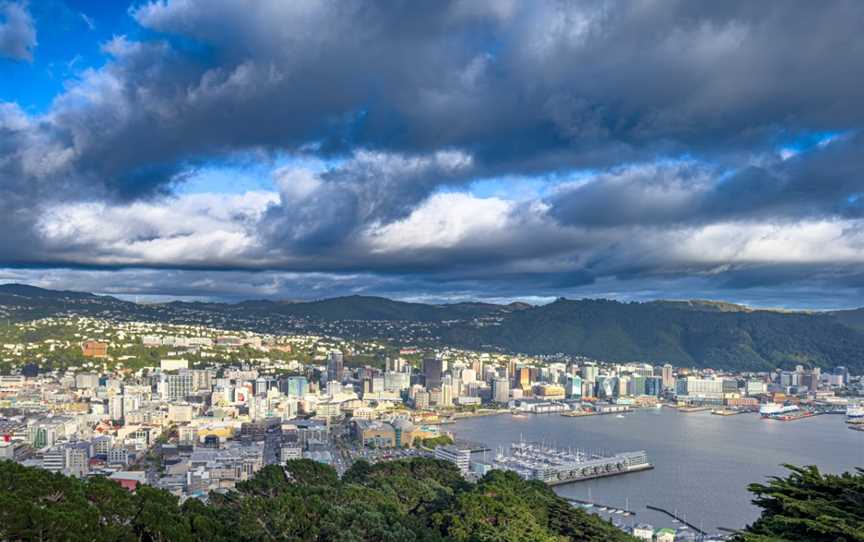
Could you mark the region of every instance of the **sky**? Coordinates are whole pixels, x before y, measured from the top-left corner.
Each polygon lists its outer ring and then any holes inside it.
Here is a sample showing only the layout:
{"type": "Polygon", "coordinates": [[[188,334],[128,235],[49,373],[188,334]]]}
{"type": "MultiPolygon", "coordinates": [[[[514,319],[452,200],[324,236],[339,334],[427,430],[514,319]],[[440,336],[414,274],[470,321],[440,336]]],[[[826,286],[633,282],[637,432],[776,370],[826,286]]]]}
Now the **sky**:
{"type": "Polygon", "coordinates": [[[0,0],[0,281],[111,294],[136,299],[315,299],[356,293],[438,303],[470,300],[547,302],[559,296],[625,299],[715,299],[766,307],[821,309],[864,306],[864,32],[864,3],[854,0],[817,3],[801,0],[752,2],[495,0],[378,1],[184,0],[113,2],[74,0],[0,0]]]}

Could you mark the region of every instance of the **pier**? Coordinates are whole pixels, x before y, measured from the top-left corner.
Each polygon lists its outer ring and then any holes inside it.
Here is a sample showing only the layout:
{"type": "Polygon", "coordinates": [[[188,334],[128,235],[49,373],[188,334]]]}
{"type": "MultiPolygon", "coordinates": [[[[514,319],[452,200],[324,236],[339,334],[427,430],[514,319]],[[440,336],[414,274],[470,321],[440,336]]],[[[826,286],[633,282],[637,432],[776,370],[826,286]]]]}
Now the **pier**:
{"type": "Polygon", "coordinates": [[[613,514],[620,514],[628,516],[635,516],[636,512],[619,508],[615,506],[607,505],[600,503],[593,502],[585,500],[568,497],[563,497],[566,501],[585,507],[590,507],[599,511],[604,511],[613,514]]]}
{"type": "Polygon", "coordinates": [[[644,451],[622,453],[611,455],[591,453],[580,450],[567,450],[557,449],[534,443],[515,442],[510,445],[510,456],[499,452],[489,464],[492,468],[513,471],[523,478],[541,481],[551,486],[610,476],[620,475],[654,468],[644,451]]]}
{"type": "Polygon", "coordinates": [[[470,450],[473,453],[479,453],[491,451],[491,450],[486,444],[479,442],[466,439],[458,439],[458,438],[454,440],[454,444],[457,448],[470,450]]]}
{"type": "Polygon", "coordinates": [[[703,536],[707,534],[706,532],[692,524],[688,522],[684,519],[680,517],[675,513],[669,511],[665,509],[651,505],[646,505],[647,509],[663,513],[693,530],[697,533],[703,536]]]}

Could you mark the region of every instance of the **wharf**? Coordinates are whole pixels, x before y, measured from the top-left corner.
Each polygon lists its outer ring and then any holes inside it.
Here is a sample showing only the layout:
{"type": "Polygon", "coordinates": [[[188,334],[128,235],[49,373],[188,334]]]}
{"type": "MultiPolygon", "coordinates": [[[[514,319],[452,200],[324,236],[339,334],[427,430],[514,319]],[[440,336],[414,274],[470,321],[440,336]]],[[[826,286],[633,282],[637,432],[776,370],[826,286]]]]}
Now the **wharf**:
{"type": "Polygon", "coordinates": [[[451,424],[458,420],[480,417],[500,415],[510,413],[510,409],[498,409],[494,410],[490,409],[482,409],[475,411],[456,412],[448,417],[441,419],[440,424],[451,424]]]}
{"type": "Polygon", "coordinates": [[[683,413],[687,413],[702,412],[711,410],[711,407],[706,406],[702,407],[677,407],[677,411],[683,413]]]}
{"type": "Polygon", "coordinates": [[[707,534],[706,532],[692,524],[688,522],[684,519],[678,516],[677,513],[674,513],[662,508],[651,505],[646,505],[647,509],[663,513],[693,530],[697,533],[703,536],[707,534]]]}
{"type": "Polygon", "coordinates": [[[800,420],[823,414],[819,412],[807,411],[800,411],[798,412],[790,413],[790,414],[767,416],[763,416],[763,419],[767,419],[786,422],[800,420]]]}
{"type": "Polygon", "coordinates": [[[568,451],[547,447],[537,444],[519,442],[512,443],[510,448],[511,456],[500,453],[489,463],[492,468],[514,471],[522,478],[541,481],[551,486],[651,469],[653,467],[644,451],[621,453],[613,455],[603,455],[591,453],[580,450],[568,451]]]}
{"type": "Polygon", "coordinates": [[[711,410],[711,414],[722,416],[730,416],[743,414],[748,413],[752,413],[752,410],[742,410],[720,409],[711,410]]]}
{"type": "Polygon", "coordinates": [[[598,412],[590,411],[570,411],[559,414],[562,416],[567,417],[582,417],[595,416],[600,414],[598,412]]]}
{"type": "Polygon", "coordinates": [[[567,501],[581,506],[583,508],[593,508],[599,510],[597,511],[606,512],[612,514],[621,514],[627,516],[635,516],[636,512],[619,508],[614,506],[597,503],[596,502],[568,497],[562,497],[567,501]]]}
{"type": "Polygon", "coordinates": [[[488,446],[483,443],[475,441],[464,439],[455,439],[454,444],[458,449],[468,450],[473,453],[487,452],[492,450],[488,446]]]}

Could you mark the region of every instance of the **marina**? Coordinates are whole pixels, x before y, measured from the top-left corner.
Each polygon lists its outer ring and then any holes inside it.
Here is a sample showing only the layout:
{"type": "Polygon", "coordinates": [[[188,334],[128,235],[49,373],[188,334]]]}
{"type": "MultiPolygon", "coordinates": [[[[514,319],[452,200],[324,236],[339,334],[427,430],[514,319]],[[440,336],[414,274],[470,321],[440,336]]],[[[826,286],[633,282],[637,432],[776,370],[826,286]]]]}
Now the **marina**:
{"type": "MultiPolygon", "coordinates": [[[[864,426],[846,425],[844,416],[818,415],[793,423],[773,423],[763,420],[757,413],[731,416],[712,415],[710,410],[683,414],[675,408],[638,409],[621,419],[608,416],[567,417],[559,416],[498,417],[460,421],[451,428],[456,436],[482,442],[495,451],[515,441],[539,442],[563,450],[599,450],[599,455],[607,455],[604,451],[645,450],[653,468],[633,472],[626,476],[605,476],[573,483],[554,484],[555,491],[563,497],[594,504],[584,510],[607,516],[600,508],[627,510],[638,515],[615,514],[609,517],[629,525],[637,520],[659,527],[680,528],[669,515],[646,506],[665,509],[710,533],[725,529],[741,529],[759,516],[747,486],[787,472],[781,464],[818,465],[822,471],[836,473],[851,470],[864,464],[864,426]]],[[[494,452],[486,452],[490,460],[494,452]]]]}
{"type": "Polygon", "coordinates": [[[535,443],[515,442],[510,444],[509,455],[500,451],[488,465],[491,468],[512,471],[527,480],[538,480],[550,485],[558,485],[611,476],[619,475],[653,468],[645,451],[630,452],[607,455],[579,450],[564,450],[535,443]]]}
{"type": "Polygon", "coordinates": [[[677,510],[673,512],[661,507],[655,506],[648,504],[645,508],[664,514],[673,519],[673,521],[684,525],[700,535],[704,535],[708,534],[700,528],[687,521],[685,518],[679,516],[677,510]]]}
{"type": "Polygon", "coordinates": [[[635,516],[637,512],[630,511],[627,507],[621,508],[611,505],[593,502],[592,500],[585,500],[565,497],[565,500],[586,510],[595,511],[612,515],[619,515],[626,517],[635,516]]]}

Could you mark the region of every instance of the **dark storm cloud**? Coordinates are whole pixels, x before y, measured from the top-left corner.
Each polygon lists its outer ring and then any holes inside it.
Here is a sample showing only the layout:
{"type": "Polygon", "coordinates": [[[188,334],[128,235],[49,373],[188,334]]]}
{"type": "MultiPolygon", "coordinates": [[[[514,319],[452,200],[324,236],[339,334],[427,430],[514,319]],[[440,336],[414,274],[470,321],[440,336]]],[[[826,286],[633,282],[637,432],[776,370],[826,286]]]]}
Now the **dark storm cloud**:
{"type": "MultiPolygon", "coordinates": [[[[864,7],[854,2],[840,2],[814,9],[811,3],[725,2],[719,7],[680,2],[648,3],[565,2],[461,2],[309,3],[259,2],[252,8],[238,1],[218,1],[148,4],[135,12],[139,23],[156,30],[197,39],[213,48],[219,67],[207,71],[198,106],[213,111],[230,103],[240,118],[258,122],[252,132],[236,127],[237,143],[263,144],[320,138],[326,148],[365,145],[396,150],[430,151],[453,145],[471,152],[491,168],[542,168],[615,161],[678,149],[717,153],[764,143],[784,133],[858,126],[863,118],[856,88],[862,77],[860,24],[864,21],[864,7]],[[273,100],[240,99],[237,86],[273,100]],[[278,136],[270,129],[283,124],[278,136]]],[[[204,124],[209,138],[228,137],[219,115],[204,124]]]]}
{"type": "Polygon", "coordinates": [[[288,248],[304,253],[315,252],[326,252],[333,248],[344,249],[343,244],[360,227],[374,223],[387,223],[404,218],[439,185],[465,182],[473,170],[471,157],[458,152],[441,152],[426,156],[407,156],[377,153],[361,152],[345,163],[313,176],[307,171],[282,171],[278,178],[281,188],[281,203],[270,207],[258,226],[273,246],[288,248]],[[309,186],[297,186],[304,181],[309,186]]]}
{"type": "MultiPolygon", "coordinates": [[[[715,223],[748,221],[857,220],[861,215],[861,83],[864,79],[864,4],[857,2],[655,2],[456,0],[445,2],[315,2],[193,0],[144,3],[130,13],[147,32],[142,41],[118,37],[103,46],[110,58],[104,67],[83,72],[43,115],[28,116],[15,106],[0,103],[0,189],[11,196],[0,199],[1,257],[7,264],[152,265],[157,267],[244,268],[403,274],[402,283],[433,289],[439,282],[484,289],[483,274],[549,290],[593,284],[604,277],[699,272],[718,263],[679,258],[666,263],[654,246],[684,230],[715,223]],[[148,258],[130,256],[120,238],[94,234],[73,243],[70,234],[48,243],[36,219],[58,204],[103,203],[116,208],[142,201],[162,202],[197,166],[247,153],[328,160],[323,172],[282,171],[277,176],[279,198],[256,218],[245,218],[227,235],[185,251],[178,243],[203,231],[147,226],[128,235],[148,258]],[[501,232],[482,227],[438,245],[373,250],[366,236],[410,218],[443,187],[462,189],[473,179],[527,175],[567,177],[576,168],[600,172],[557,190],[550,197],[501,212],[501,232]],[[782,145],[817,132],[852,134],[782,161],[775,153],[782,145]],[[153,250],[148,241],[173,240],[170,251],[153,250]]],[[[427,231],[413,230],[421,242],[446,222],[427,217],[427,231]]]]}
{"type": "Polygon", "coordinates": [[[838,218],[861,218],[864,210],[864,136],[860,133],[821,145],[784,159],[777,156],[728,172],[716,166],[692,161],[641,165],[617,168],[575,186],[563,187],[549,199],[551,215],[564,224],[598,227],[630,225],[662,226],[704,224],[728,220],[791,222],[807,219],[838,218]]]}
{"type": "Polygon", "coordinates": [[[710,7],[681,2],[650,3],[556,2],[475,2],[308,3],[213,1],[144,4],[132,13],[143,26],[167,34],[169,41],[132,42],[119,38],[105,47],[115,57],[103,70],[88,73],[61,99],[40,131],[75,155],[67,166],[90,182],[133,197],[165,185],[185,163],[253,148],[290,151],[315,142],[323,152],[346,153],[357,147],[412,154],[456,148],[471,154],[490,172],[546,171],[578,165],[609,165],[630,158],[649,158],[657,152],[691,151],[717,154],[744,149],[804,130],[838,130],[860,125],[863,113],[857,91],[864,67],[858,62],[864,42],[859,32],[864,6],[855,2],[837,2],[813,10],[812,4],[729,2],[710,7]],[[171,44],[173,35],[204,43],[205,52],[171,44]]]}

